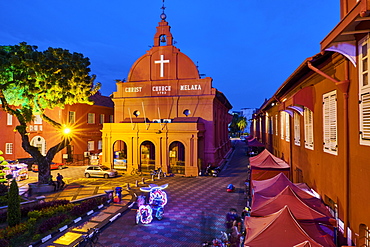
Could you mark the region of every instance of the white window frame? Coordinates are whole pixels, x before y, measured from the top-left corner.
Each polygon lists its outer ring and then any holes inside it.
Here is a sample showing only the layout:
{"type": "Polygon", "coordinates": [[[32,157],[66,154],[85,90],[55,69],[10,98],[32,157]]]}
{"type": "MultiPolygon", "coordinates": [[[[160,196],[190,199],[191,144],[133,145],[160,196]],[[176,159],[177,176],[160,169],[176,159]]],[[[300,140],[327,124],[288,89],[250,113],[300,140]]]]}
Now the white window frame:
{"type": "Polygon", "coordinates": [[[88,118],[87,123],[90,124],[95,124],[95,113],[88,113],[88,117],[87,115],[88,118]]]}
{"type": "Polygon", "coordinates": [[[99,140],[98,143],[98,150],[102,150],[102,140],[99,140]]]}
{"type": "Polygon", "coordinates": [[[300,146],[300,114],[296,113],[298,112],[293,112],[293,116],[294,132],[294,141],[295,145],[300,146]]]}
{"type": "Polygon", "coordinates": [[[370,146],[370,83],[369,79],[370,73],[369,75],[370,69],[370,48],[369,35],[368,35],[358,42],[358,52],[359,50],[358,59],[359,59],[358,63],[359,69],[358,68],[359,74],[359,117],[360,115],[359,124],[360,124],[359,129],[360,130],[359,134],[360,144],[362,145],[366,145],[370,146]]]}
{"type": "Polygon", "coordinates": [[[278,136],[278,116],[276,113],[275,118],[275,127],[274,125],[275,129],[275,135],[278,136]]]}
{"type": "Polygon", "coordinates": [[[285,136],[285,140],[288,142],[290,142],[290,123],[289,119],[290,121],[289,117],[290,117],[289,113],[285,112],[285,132],[286,130],[285,136]]]}
{"type": "Polygon", "coordinates": [[[304,118],[304,136],[305,148],[309,149],[314,150],[314,142],[313,123],[313,113],[309,108],[305,107],[304,108],[303,116],[304,118]]]}
{"type": "Polygon", "coordinates": [[[8,126],[13,125],[13,116],[11,114],[7,113],[7,124],[8,126]]]}
{"type": "Polygon", "coordinates": [[[269,134],[271,134],[272,135],[274,130],[273,117],[274,116],[270,116],[268,119],[269,123],[269,134]]]}
{"type": "Polygon", "coordinates": [[[68,123],[73,124],[76,122],[76,112],[74,111],[69,111],[68,114],[68,123]]]}
{"type": "Polygon", "coordinates": [[[284,135],[285,131],[284,131],[285,115],[286,113],[283,111],[281,111],[280,114],[280,128],[281,138],[283,141],[285,137],[284,135]]]}
{"type": "Polygon", "coordinates": [[[5,153],[8,154],[13,154],[13,143],[6,143],[5,146],[5,153]]]}
{"type": "Polygon", "coordinates": [[[330,154],[337,155],[338,151],[337,142],[337,94],[336,90],[334,90],[323,95],[323,139],[324,137],[323,144],[323,151],[330,154]]]}
{"type": "Polygon", "coordinates": [[[110,115],[109,119],[110,121],[110,123],[114,123],[114,115],[110,115]]]}
{"type": "Polygon", "coordinates": [[[262,128],[262,117],[259,117],[258,122],[259,120],[259,137],[262,138],[263,129],[262,128]]]}
{"type": "Polygon", "coordinates": [[[105,115],[104,114],[100,114],[99,121],[100,119],[100,124],[103,124],[105,119],[105,115]]]}
{"type": "Polygon", "coordinates": [[[95,149],[95,145],[94,141],[88,141],[87,144],[87,150],[90,151],[94,151],[95,149]]]}

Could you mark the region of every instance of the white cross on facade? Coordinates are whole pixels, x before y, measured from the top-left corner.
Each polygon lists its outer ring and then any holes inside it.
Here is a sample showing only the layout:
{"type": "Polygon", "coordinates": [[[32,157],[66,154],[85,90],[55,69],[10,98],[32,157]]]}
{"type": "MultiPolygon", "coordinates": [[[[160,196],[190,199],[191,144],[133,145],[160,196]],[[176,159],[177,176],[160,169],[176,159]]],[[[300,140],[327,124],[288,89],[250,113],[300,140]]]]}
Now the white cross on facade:
{"type": "Polygon", "coordinates": [[[164,60],[164,55],[160,55],[160,60],[154,61],[155,64],[160,64],[160,77],[164,77],[164,63],[168,63],[171,61],[169,60],[164,60]]]}

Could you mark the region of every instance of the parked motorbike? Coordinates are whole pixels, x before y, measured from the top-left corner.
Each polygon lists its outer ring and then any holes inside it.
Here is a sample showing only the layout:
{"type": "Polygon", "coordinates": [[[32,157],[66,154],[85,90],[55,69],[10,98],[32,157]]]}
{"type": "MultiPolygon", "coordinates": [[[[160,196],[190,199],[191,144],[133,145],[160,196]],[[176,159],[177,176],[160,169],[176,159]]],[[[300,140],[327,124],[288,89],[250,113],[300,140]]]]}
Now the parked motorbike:
{"type": "Polygon", "coordinates": [[[212,165],[208,165],[206,169],[205,174],[209,176],[217,177],[220,171],[220,168],[216,167],[217,168],[210,166],[212,165]]]}
{"type": "Polygon", "coordinates": [[[164,174],[161,168],[156,169],[158,170],[151,170],[151,175],[158,176],[163,176],[164,178],[164,174]]]}

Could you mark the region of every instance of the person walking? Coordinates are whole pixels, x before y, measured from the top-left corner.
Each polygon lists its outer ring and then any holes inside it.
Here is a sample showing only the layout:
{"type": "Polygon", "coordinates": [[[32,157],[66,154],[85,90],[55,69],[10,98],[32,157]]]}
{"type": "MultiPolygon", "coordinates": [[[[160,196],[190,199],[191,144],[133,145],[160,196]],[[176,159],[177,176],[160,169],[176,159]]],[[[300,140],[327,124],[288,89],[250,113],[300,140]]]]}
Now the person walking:
{"type": "Polygon", "coordinates": [[[56,178],[57,180],[57,188],[58,190],[64,188],[62,187],[66,184],[65,183],[63,180],[63,176],[59,173],[58,173],[56,178]]]}

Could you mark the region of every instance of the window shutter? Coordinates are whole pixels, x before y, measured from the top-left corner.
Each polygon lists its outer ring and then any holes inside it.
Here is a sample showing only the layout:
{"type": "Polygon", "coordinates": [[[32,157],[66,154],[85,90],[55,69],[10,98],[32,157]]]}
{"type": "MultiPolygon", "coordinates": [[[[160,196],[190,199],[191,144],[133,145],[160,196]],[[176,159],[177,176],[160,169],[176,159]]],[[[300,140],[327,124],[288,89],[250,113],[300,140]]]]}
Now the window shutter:
{"type": "Polygon", "coordinates": [[[284,129],[285,115],[284,116],[285,112],[281,111],[280,114],[280,128],[281,126],[280,131],[281,135],[281,139],[284,139],[284,129]]]}
{"type": "Polygon", "coordinates": [[[296,145],[300,145],[300,121],[299,114],[295,112],[294,113],[294,140],[296,145]]]}
{"type": "Polygon", "coordinates": [[[285,138],[286,136],[285,140],[287,141],[290,141],[290,127],[289,118],[289,114],[287,112],[283,112],[285,113],[285,122],[286,120],[285,125],[286,123],[285,127],[286,125],[285,131],[286,129],[285,138]]]}
{"type": "Polygon", "coordinates": [[[313,116],[312,111],[305,107],[304,111],[304,115],[305,133],[305,147],[313,149],[313,116]]]}
{"type": "Polygon", "coordinates": [[[370,140],[370,94],[368,93],[366,94],[361,95],[361,105],[362,103],[361,112],[362,117],[361,120],[361,138],[364,140],[370,140]]]}
{"type": "Polygon", "coordinates": [[[336,98],[336,94],[334,94],[330,96],[329,100],[330,118],[329,116],[330,126],[330,147],[331,151],[337,151],[337,115],[336,98]]]}
{"type": "Polygon", "coordinates": [[[324,125],[324,151],[327,151],[332,153],[337,151],[337,116],[336,97],[336,93],[334,90],[334,92],[324,95],[323,102],[324,125]]]}

